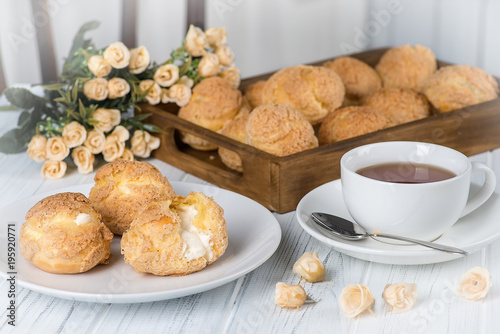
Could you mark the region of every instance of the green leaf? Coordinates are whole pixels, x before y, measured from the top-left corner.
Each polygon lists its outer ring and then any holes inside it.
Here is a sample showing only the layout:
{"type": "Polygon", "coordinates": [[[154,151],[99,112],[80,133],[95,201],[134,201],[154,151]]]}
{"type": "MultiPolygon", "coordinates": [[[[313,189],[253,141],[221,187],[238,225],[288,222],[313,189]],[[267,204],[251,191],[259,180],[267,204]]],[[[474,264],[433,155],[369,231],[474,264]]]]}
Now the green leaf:
{"type": "Polygon", "coordinates": [[[48,90],[59,90],[66,87],[68,85],[64,83],[53,83],[55,84],[40,85],[38,86],[48,90]]]}
{"type": "Polygon", "coordinates": [[[137,121],[141,121],[144,120],[152,115],[151,113],[145,113],[147,114],[143,114],[137,115],[133,117],[129,118],[130,119],[137,121]]]}
{"type": "Polygon", "coordinates": [[[74,84],[72,88],[72,101],[76,102],[75,101],[77,100],[78,90],[78,83],[79,83],[78,79],[77,79],[74,84]]]}
{"type": "Polygon", "coordinates": [[[31,121],[31,117],[32,115],[31,113],[27,111],[23,111],[20,115],[18,121],[18,126],[21,127],[25,126],[25,125],[31,121]]]}
{"type": "Polygon", "coordinates": [[[149,131],[147,132],[158,133],[167,133],[164,130],[159,127],[155,125],[149,124],[144,124],[143,126],[144,130],[149,131]]]}
{"type": "Polygon", "coordinates": [[[45,103],[44,99],[37,96],[28,90],[23,88],[9,88],[4,91],[6,97],[11,104],[16,106],[22,109],[29,109],[33,108],[36,104],[41,103],[45,103]]]}
{"type": "Polygon", "coordinates": [[[91,21],[82,25],[81,27],[75,36],[70,50],[68,60],[72,58],[72,54],[73,55],[80,49],[86,48],[85,47],[86,42],[85,44],[84,36],[86,32],[92,30],[96,29],[100,26],[100,22],[98,21],[91,21]]]}
{"type": "Polygon", "coordinates": [[[7,106],[0,106],[0,111],[17,111],[19,108],[17,106],[13,105],[9,105],[7,106]]]}
{"type": "Polygon", "coordinates": [[[9,154],[19,153],[24,151],[26,142],[22,133],[22,129],[18,128],[10,130],[0,137],[0,152],[4,153],[9,154]]]}

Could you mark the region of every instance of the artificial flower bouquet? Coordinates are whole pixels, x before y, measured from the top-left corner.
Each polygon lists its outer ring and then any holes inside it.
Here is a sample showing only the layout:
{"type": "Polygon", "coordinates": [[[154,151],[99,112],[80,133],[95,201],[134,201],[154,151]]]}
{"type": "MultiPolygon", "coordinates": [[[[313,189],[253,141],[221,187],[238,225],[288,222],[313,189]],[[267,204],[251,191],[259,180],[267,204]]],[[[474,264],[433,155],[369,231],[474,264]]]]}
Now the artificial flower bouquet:
{"type": "Polygon", "coordinates": [[[136,157],[147,158],[160,144],[160,139],[152,134],[163,132],[159,127],[144,122],[150,114],[134,115],[134,108],[140,109],[140,103],[158,104],[163,103],[176,103],[180,108],[189,102],[192,88],[203,79],[212,76],[220,76],[237,87],[240,82],[239,70],[234,66],[234,54],[227,44],[227,34],[224,28],[210,28],[205,31],[195,26],[190,27],[181,46],[171,52],[169,59],[162,63],[152,62],[148,51],[143,45],[130,50],[121,42],[115,42],[102,49],[97,48],[90,39],[84,39],[85,32],[99,27],[99,22],[93,21],[82,26],[74,38],[69,55],[65,61],[58,83],[39,85],[43,92],[42,96],[34,94],[32,90],[21,88],[7,88],[4,93],[11,105],[2,110],[22,110],[19,118],[18,127],[7,132],[0,139],[0,153],[17,153],[26,150],[29,158],[42,163],[42,175],[50,180],[64,176],[69,165],[77,167],[79,173],[85,174],[93,172],[96,156],[101,156],[107,162],[121,159],[132,160],[136,157]]]}

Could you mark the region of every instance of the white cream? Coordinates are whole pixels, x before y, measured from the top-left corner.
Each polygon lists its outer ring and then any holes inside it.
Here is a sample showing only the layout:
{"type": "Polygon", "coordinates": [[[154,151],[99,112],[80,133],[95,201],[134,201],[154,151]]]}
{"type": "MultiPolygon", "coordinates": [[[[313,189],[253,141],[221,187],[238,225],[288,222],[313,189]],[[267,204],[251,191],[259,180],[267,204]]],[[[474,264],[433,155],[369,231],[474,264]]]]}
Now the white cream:
{"type": "Polygon", "coordinates": [[[180,209],[177,212],[181,220],[180,235],[184,242],[183,256],[189,261],[203,257],[210,262],[213,257],[212,247],[210,243],[210,236],[196,228],[193,224],[194,219],[197,214],[197,212],[194,206],[185,206],[180,209]]]}
{"type": "Polygon", "coordinates": [[[90,222],[91,222],[91,216],[88,214],[84,213],[80,213],[76,218],[74,221],[77,225],[81,225],[86,224],[90,222]]]}
{"type": "Polygon", "coordinates": [[[122,182],[118,182],[117,185],[118,190],[122,193],[128,195],[132,192],[131,191],[127,184],[122,182]]]}

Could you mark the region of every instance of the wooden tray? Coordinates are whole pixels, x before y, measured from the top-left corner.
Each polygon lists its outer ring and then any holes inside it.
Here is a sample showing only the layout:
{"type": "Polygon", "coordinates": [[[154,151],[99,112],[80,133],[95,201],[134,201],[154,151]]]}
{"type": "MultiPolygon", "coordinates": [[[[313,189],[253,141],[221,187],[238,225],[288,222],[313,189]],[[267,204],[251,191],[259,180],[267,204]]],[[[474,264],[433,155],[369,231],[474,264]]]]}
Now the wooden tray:
{"type": "MultiPolygon", "coordinates": [[[[441,114],[436,112],[432,116],[343,141],[322,146],[285,157],[277,157],[186,121],[177,117],[178,108],[174,103],[154,106],[147,104],[141,105],[142,113],[153,113],[146,121],[161,127],[166,133],[160,136],[162,144],[152,155],[157,158],[220,187],[240,193],[255,200],[271,210],[280,213],[293,211],[301,198],[311,190],[325,183],[340,178],[339,162],[342,155],[347,151],[358,146],[374,142],[404,140],[428,142],[451,147],[467,155],[472,155],[500,147],[500,98],[491,101],[441,114]],[[221,161],[216,150],[207,152],[195,150],[180,141],[179,130],[191,133],[225,148],[238,152],[242,160],[244,173],[239,173],[228,168],[221,161]]],[[[374,66],[387,48],[351,55],[374,66]]],[[[273,73],[242,80],[240,88],[244,90],[247,86],[259,80],[266,79],[273,73]]],[[[439,67],[447,64],[438,62],[439,67]]],[[[323,61],[311,65],[321,65],[323,61]]]]}

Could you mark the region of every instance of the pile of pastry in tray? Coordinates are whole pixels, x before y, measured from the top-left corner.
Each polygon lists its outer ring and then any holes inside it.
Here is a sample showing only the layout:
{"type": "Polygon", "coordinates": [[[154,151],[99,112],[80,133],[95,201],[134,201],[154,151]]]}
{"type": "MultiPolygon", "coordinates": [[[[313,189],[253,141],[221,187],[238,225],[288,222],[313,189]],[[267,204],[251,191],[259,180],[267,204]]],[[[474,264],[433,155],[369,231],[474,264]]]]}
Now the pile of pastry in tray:
{"type": "MultiPolygon", "coordinates": [[[[442,113],[498,98],[498,83],[492,76],[479,68],[466,65],[450,65],[438,69],[435,55],[429,48],[419,45],[388,48],[374,68],[357,58],[347,56],[328,61],[321,66],[298,65],[281,69],[266,80],[256,82],[246,88],[243,92],[218,77],[205,79],[194,88],[190,102],[179,110],[179,117],[243,143],[248,144],[277,156],[285,156],[322,145],[328,144],[430,116],[434,112],[442,113]]],[[[223,163],[234,170],[242,171],[241,159],[237,153],[215,145],[189,133],[181,133],[181,140],[198,150],[217,150],[223,163]]]]}
{"type": "Polygon", "coordinates": [[[51,273],[68,274],[85,272],[100,264],[108,264],[111,254],[110,245],[116,235],[121,235],[120,246],[125,262],[129,264],[138,272],[159,275],[179,276],[199,271],[220,258],[226,250],[228,243],[228,236],[222,208],[212,199],[199,192],[191,192],[186,197],[177,195],[169,182],[156,167],[147,162],[118,160],[105,165],[97,171],[94,184],[88,197],[80,193],[59,193],[42,199],[28,211],[25,222],[20,231],[19,245],[22,256],[38,268],[51,273]]]}

